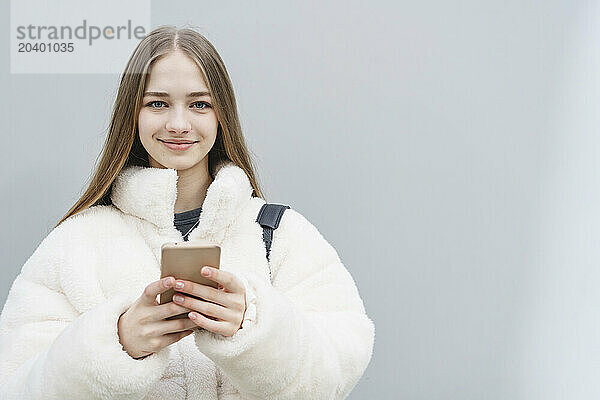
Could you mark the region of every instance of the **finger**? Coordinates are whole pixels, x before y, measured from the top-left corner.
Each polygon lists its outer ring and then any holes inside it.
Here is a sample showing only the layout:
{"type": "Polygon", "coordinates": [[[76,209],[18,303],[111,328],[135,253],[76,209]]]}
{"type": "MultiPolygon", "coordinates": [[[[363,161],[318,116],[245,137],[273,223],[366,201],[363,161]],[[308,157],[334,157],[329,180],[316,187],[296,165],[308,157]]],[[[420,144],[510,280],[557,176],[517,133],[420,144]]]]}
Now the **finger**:
{"type": "Polygon", "coordinates": [[[163,344],[162,342],[164,348],[165,347],[172,344],[193,333],[192,329],[187,331],[173,333],[162,335],[163,344]]]}
{"type": "Polygon", "coordinates": [[[170,276],[157,281],[150,283],[145,289],[142,295],[143,302],[148,305],[154,305],[156,299],[159,294],[165,292],[173,287],[175,281],[174,277],[170,276]]]}
{"type": "Polygon", "coordinates": [[[203,276],[222,285],[223,285],[225,291],[235,293],[242,293],[245,289],[242,284],[235,275],[230,272],[221,270],[213,267],[208,266],[204,266],[201,272],[203,276]]]}
{"type": "Polygon", "coordinates": [[[182,283],[183,287],[179,288],[176,286],[174,291],[191,295],[192,296],[200,298],[206,301],[221,305],[228,308],[234,308],[236,304],[235,298],[232,298],[232,293],[228,293],[222,290],[216,289],[210,286],[205,285],[190,281],[182,280],[177,280],[176,283],[182,283]]]}
{"type": "Polygon", "coordinates": [[[195,322],[197,326],[206,330],[223,335],[224,336],[230,336],[226,334],[230,329],[231,323],[224,321],[216,321],[195,312],[190,312],[190,319],[195,322]]]}
{"type": "Polygon", "coordinates": [[[205,301],[196,299],[179,293],[175,293],[183,298],[183,302],[179,302],[174,295],[173,301],[177,304],[181,305],[189,309],[205,315],[214,317],[220,320],[227,321],[233,321],[236,317],[242,310],[240,305],[236,305],[235,309],[226,308],[220,305],[205,301]]]}
{"type": "Polygon", "coordinates": [[[164,319],[170,317],[178,315],[185,313],[189,313],[191,310],[185,307],[174,302],[171,301],[164,304],[159,305],[154,308],[153,320],[159,321],[164,319]]]}
{"type": "Polygon", "coordinates": [[[189,318],[188,317],[184,318],[171,320],[163,320],[147,324],[145,328],[153,335],[163,335],[187,330],[197,328],[197,324],[189,318]]]}

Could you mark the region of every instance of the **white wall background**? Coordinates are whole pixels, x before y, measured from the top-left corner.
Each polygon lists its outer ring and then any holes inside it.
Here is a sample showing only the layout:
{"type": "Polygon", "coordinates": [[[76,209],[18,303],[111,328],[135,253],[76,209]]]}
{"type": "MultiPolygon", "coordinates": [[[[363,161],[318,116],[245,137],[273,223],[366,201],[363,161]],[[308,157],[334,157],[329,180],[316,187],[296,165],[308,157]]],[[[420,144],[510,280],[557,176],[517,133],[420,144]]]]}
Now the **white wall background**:
{"type": "MultiPolygon", "coordinates": [[[[375,354],[367,372],[350,398],[463,399],[597,399],[600,395],[599,292],[600,276],[600,177],[599,94],[600,9],[596,1],[423,1],[393,2],[211,2],[181,1],[152,3],[152,26],[193,24],[212,41],[224,59],[235,87],[245,135],[260,164],[259,173],[270,201],[288,203],[305,214],[335,247],[354,277],[376,329],[375,354]]],[[[0,110],[4,128],[0,250],[4,257],[0,282],[0,305],[25,260],[83,190],[103,140],[118,79],[117,75],[9,75],[8,1],[1,4],[0,110]]]]}

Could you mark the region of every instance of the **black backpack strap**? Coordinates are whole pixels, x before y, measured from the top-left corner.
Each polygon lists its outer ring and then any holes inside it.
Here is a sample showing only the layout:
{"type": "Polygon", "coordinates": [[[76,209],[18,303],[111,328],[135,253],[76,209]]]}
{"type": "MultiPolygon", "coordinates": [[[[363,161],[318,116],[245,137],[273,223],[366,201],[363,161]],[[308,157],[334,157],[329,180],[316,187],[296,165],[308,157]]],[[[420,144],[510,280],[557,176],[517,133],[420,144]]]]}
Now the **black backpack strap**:
{"type": "MultiPolygon", "coordinates": [[[[286,209],[290,208],[290,206],[270,203],[264,203],[260,210],[256,221],[263,227],[263,240],[265,244],[267,261],[269,261],[270,252],[273,236],[273,230],[277,228],[286,209]]],[[[270,265],[269,263],[269,272],[271,275],[270,265]]]]}

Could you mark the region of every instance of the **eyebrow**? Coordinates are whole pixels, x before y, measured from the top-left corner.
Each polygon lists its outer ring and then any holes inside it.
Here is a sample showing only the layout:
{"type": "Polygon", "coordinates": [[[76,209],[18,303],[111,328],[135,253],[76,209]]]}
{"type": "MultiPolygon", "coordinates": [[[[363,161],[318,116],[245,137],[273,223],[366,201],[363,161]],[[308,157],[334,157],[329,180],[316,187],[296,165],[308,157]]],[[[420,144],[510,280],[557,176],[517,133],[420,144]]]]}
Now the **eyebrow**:
{"type": "MultiPolygon", "coordinates": [[[[152,96],[164,98],[168,98],[169,94],[166,92],[144,92],[144,97],[148,96],[152,96]]],[[[210,98],[210,92],[204,91],[198,91],[196,92],[192,92],[187,95],[188,98],[198,97],[209,96],[210,98]]]]}

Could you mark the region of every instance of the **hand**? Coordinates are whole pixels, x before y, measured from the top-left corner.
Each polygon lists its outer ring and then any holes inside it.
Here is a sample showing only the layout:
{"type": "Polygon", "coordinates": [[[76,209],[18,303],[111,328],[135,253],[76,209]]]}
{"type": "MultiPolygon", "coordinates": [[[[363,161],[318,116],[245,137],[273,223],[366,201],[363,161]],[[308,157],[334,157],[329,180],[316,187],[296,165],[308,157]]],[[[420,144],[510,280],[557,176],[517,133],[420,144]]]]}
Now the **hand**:
{"type": "Polygon", "coordinates": [[[190,310],[171,302],[159,305],[157,299],[158,294],[166,291],[174,286],[175,280],[172,276],[151,283],[147,286],[142,294],[130,308],[120,316],[117,324],[119,340],[124,350],[133,358],[138,359],[152,354],[192,333],[192,329],[197,327],[195,323],[187,318],[164,320],[168,317],[184,313],[190,310]]]}
{"type": "Polygon", "coordinates": [[[219,289],[185,280],[177,280],[177,283],[183,283],[182,288],[175,286],[176,295],[182,296],[182,301],[177,301],[175,294],[172,301],[194,311],[189,313],[189,317],[200,327],[226,337],[233,336],[241,327],[247,306],[246,301],[245,286],[233,273],[206,266],[202,270],[202,276],[219,283],[219,289]],[[185,293],[204,299],[200,300],[184,295],[185,293]]]}

